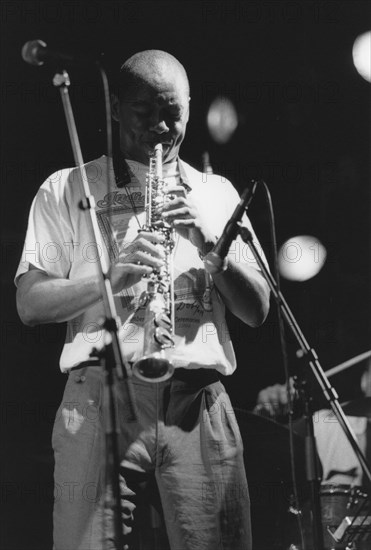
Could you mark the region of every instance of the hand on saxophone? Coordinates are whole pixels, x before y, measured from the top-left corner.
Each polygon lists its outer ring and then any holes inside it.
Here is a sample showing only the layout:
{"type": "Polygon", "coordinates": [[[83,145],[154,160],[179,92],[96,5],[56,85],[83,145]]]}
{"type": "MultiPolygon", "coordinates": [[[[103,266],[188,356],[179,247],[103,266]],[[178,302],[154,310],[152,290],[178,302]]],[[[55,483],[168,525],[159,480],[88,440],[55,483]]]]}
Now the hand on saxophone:
{"type": "Polygon", "coordinates": [[[155,232],[151,232],[141,231],[131,243],[125,244],[123,248],[120,252],[117,261],[111,265],[109,272],[109,276],[114,294],[123,289],[128,288],[141,280],[142,276],[147,274],[151,274],[154,269],[161,267],[164,263],[164,252],[161,244],[163,241],[163,235],[155,232]]]}
{"type": "Polygon", "coordinates": [[[187,239],[204,254],[210,251],[212,247],[216,244],[216,236],[209,230],[206,222],[201,216],[196,205],[191,196],[187,195],[183,186],[168,187],[167,194],[173,198],[158,210],[164,220],[170,224],[181,236],[187,239]]]}

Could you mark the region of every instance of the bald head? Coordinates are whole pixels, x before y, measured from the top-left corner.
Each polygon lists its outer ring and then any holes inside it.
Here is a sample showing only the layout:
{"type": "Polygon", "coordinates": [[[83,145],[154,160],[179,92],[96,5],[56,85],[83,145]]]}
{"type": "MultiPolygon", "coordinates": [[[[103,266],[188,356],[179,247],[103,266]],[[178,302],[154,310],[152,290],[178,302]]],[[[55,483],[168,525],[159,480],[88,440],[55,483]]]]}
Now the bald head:
{"type": "Polygon", "coordinates": [[[159,50],[147,50],[134,55],[124,63],[121,69],[119,84],[118,97],[114,95],[112,103],[112,117],[119,122],[120,130],[120,146],[125,158],[143,163],[147,163],[155,145],[160,142],[163,146],[163,163],[169,163],[175,161],[178,156],[179,148],[184,138],[189,115],[189,85],[186,71],[179,61],[170,54],[159,50]]]}
{"type": "Polygon", "coordinates": [[[136,95],[138,89],[144,85],[154,86],[170,77],[175,78],[182,89],[186,97],[189,97],[189,83],[186,71],[183,66],[173,55],[161,50],[147,50],[137,53],[132,56],[122,65],[119,77],[119,97],[121,98],[136,95]]]}

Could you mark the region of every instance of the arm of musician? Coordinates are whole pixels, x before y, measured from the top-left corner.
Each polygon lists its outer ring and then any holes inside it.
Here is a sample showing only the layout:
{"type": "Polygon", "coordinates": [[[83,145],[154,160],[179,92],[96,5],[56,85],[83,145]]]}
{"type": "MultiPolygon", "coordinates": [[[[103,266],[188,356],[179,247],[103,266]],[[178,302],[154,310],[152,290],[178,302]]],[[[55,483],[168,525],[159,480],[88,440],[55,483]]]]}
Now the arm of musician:
{"type": "MultiPolygon", "coordinates": [[[[269,310],[269,288],[264,278],[258,270],[244,262],[236,262],[229,257],[227,269],[222,273],[212,276],[227,308],[241,320],[252,327],[260,326],[264,322],[269,310]]],[[[168,189],[169,194],[177,196],[161,208],[162,217],[175,228],[178,233],[192,242],[203,255],[208,254],[217,241],[208,227],[207,221],[200,215],[199,207],[191,197],[186,195],[183,187],[175,186],[168,189]]]]}
{"type": "MultiPolygon", "coordinates": [[[[101,294],[98,273],[74,280],[54,277],[31,265],[30,270],[21,276],[18,282],[17,297],[17,308],[20,318],[26,325],[33,326],[40,324],[65,322],[76,317],[101,299],[101,294]]],[[[121,252],[116,263],[112,264],[108,274],[114,294],[137,283],[143,276],[151,273],[153,269],[163,265],[163,253],[158,245],[162,240],[161,234],[141,232],[132,243],[121,252]]]]}
{"type": "MultiPolygon", "coordinates": [[[[276,385],[269,386],[260,391],[258,395],[254,412],[265,416],[276,417],[280,415],[284,415],[288,413],[288,396],[286,384],[274,384],[276,385]]],[[[294,381],[292,377],[290,377],[290,393],[292,400],[295,396],[295,392],[294,381]]]]}
{"type": "Polygon", "coordinates": [[[225,304],[232,313],[249,326],[254,327],[260,326],[266,318],[269,310],[269,299],[270,293],[269,288],[264,278],[258,270],[246,264],[236,262],[228,257],[228,262],[227,269],[223,272],[213,275],[213,279],[222,297],[225,304]]]}
{"type": "Polygon", "coordinates": [[[91,306],[100,300],[100,292],[98,278],[88,277],[73,281],[66,279],[51,277],[44,272],[32,267],[29,271],[21,276],[18,283],[17,294],[17,307],[18,313],[23,323],[29,326],[50,323],[57,323],[67,321],[74,318],[91,306]]]}

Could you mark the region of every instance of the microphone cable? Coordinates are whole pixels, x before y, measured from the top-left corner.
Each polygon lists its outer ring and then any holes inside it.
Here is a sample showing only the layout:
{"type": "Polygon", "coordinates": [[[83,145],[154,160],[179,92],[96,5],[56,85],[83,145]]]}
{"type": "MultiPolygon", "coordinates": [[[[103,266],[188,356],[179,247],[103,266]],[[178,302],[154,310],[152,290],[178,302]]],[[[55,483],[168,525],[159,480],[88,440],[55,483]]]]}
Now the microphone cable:
{"type": "MultiPolygon", "coordinates": [[[[280,346],[284,371],[288,404],[289,434],[290,460],[290,465],[293,490],[292,499],[289,508],[289,512],[294,514],[297,519],[301,541],[302,549],[306,550],[303,527],[302,515],[302,511],[300,510],[298,493],[297,478],[295,468],[294,434],[293,427],[293,401],[291,393],[289,369],[288,364],[288,358],[285,329],[284,321],[280,307],[277,305],[276,309],[279,329],[280,346]]],[[[280,278],[278,264],[277,242],[275,226],[275,219],[272,198],[268,186],[264,180],[259,180],[264,190],[264,195],[269,214],[269,222],[270,234],[272,245],[272,271],[277,284],[277,288],[280,292],[280,278]]]]}

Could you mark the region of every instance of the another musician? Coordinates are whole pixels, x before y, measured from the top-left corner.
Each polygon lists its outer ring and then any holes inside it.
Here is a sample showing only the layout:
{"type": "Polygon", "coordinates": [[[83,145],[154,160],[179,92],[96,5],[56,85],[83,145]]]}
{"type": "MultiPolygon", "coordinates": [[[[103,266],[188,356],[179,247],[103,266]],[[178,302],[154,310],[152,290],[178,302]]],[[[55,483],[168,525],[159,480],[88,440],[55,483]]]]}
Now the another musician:
{"type": "MultiPolygon", "coordinates": [[[[360,486],[364,483],[362,469],[353,450],[336,418],[330,410],[323,409],[315,412],[313,418],[317,449],[323,469],[322,484],[336,484],[354,486],[360,486]]],[[[350,402],[344,411],[349,410],[348,420],[356,436],[362,452],[370,458],[371,443],[368,436],[371,414],[371,407],[367,400],[362,399],[358,401],[357,410],[350,402]]],[[[288,399],[286,385],[276,384],[265,388],[260,391],[257,398],[257,412],[269,414],[273,418],[283,415],[287,409],[288,399]]],[[[371,361],[368,360],[363,374],[361,378],[361,389],[365,397],[371,397],[371,361]]],[[[295,393],[292,378],[290,384],[293,399],[295,393]]]]}

